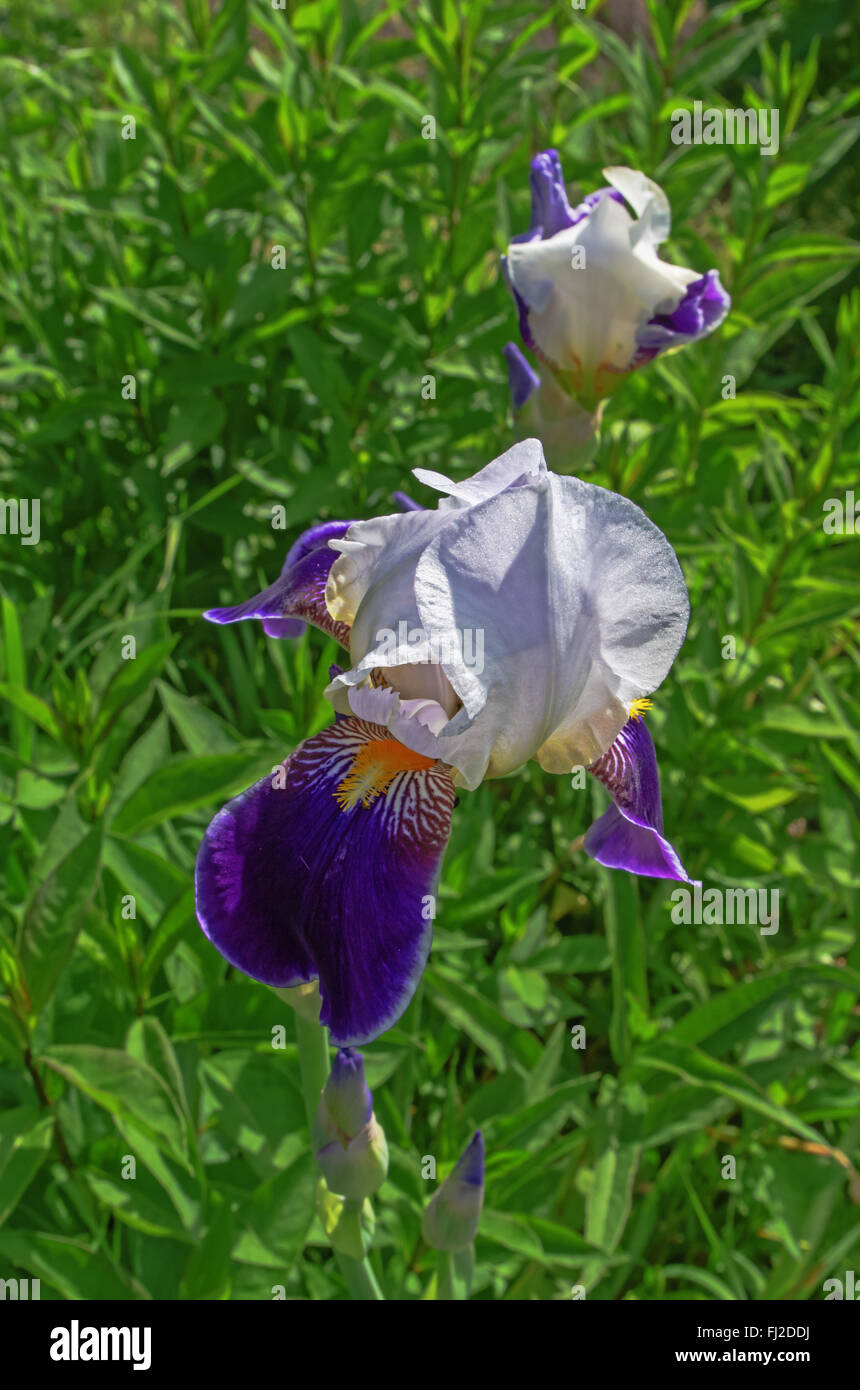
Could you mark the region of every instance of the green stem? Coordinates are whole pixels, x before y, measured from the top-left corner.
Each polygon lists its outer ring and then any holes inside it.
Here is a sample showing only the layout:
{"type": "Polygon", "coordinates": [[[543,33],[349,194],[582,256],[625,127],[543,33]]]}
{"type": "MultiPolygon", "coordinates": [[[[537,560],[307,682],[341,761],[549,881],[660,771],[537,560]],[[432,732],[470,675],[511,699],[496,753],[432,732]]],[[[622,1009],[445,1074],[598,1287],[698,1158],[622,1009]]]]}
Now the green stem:
{"type": "Polygon", "coordinates": [[[474,1265],[474,1247],[471,1245],[456,1252],[448,1252],[440,1251],[437,1269],[437,1301],[464,1301],[469,1299],[474,1265]]]}
{"type": "MultiPolygon", "coordinates": [[[[303,1019],[296,1013],[295,1022],[301,1079],[309,1131],[311,1135],[320,1097],[330,1070],[330,1062],[327,1032],[320,1024],[303,1019]]],[[[383,1300],[383,1295],[367,1260],[359,1260],[336,1251],[335,1257],[353,1300],[383,1300]]]]}
{"type": "Polygon", "coordinates": [[[382,1301],[384,1297],[367,1259],[360,1261],[339,1252],[335,1252],[338,1265],[351,1294],[352,1299],[356,1301],[382,1301]]]}
{"type": "Polygon", "coordinates": [[[302,1087],[309,1130],[312,1131],[321,1094],[330,1070],[330,1062],[326,1029],[317,1023],[306,1020],[296,1014],[295,1021],[302,1087]]]}

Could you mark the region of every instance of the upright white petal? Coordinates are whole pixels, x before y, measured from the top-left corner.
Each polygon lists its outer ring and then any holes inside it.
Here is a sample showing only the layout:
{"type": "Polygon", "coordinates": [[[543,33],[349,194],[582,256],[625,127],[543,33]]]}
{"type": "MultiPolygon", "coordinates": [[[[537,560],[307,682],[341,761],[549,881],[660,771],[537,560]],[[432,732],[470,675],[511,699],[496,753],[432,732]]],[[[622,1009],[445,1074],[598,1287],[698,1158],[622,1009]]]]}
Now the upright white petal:
{"type": "Polygon", "coordinates": [[[449,760],[470,786],[485,776],[500,776],[534,757],[549,771],[559,772],[594,761],[609,746],[627,719],[630,700],[655,690],[669,670],[687,629],[688,599],[680,567],[666,538],[631,501],[577,479],[549,474],[526,487],[505,493],[473,508],[435,538],[417,564],[415,584],[422,625],[431,636],[483,630],[483,671],[478,671],[464,661],[448,660],[444,670],[464,707],[439,734],[440,747],[452,746],[449,760]]]}
{"type": "Polygon", "coordinates": [[[350,528],[350,546],[333,566],[335,596],[355,611],[351,648],[353,668],[337,677],[329,691],[337,707],[363,713],[375,702],[401,741],[425,754],[432,745],[464,785],[474,787],[486,776],[502,776],[535,756],[547,771],[560,772],[595,761],[611,744],[628,718],[629,702],[654,690],[666,676],[686,631],[688,600],[678,561],[663,534],[629,500],[571,477],[558,477],[539,467],[526,474],[507,463],[503,469],[486,470],[456,489],[454,507],[443,502],[435,513],[409,513],[350,528]],[[402,701],[365,692],[372,668],[384,666],[386,683],[399,690],[402,701]],[[398,633],[401,624],[419,633],[418,645],[405,635],[380,646],[379,632],[398,633]],[[511,479],[500,491],[491,490],[503,472],[511,479]],[[480,478],[485,496],[469,506],[480,478]]]}
{"type": "Polygon", "coordinates": [[[656,246],[667,240],[671,229],[671,208],[667,197],[660,187],[643,173],[623,166],[616,166],[603,169],[603,174],[609,184],[618,190],[633,209],[638,219],[630,233],[633,246],[645,237],[656,246]]]}
{"type": "MultiPolygon", "coordinates": [[[[400,513],[355,523],[341,540],[330,542],[332,548],[342,552],[332,565],[326,591],[326,603],[332,617],[354,625],[359,607],[370,586],[386,585],[386,605],[393,610],[395,592],[399,591],[401,615],[413,627],[417,626],[414,602],[410,603],[411,579],[410,558],[449,520],[448,512],[473,504],[547,471],[541,443],[534,438],[516,444],[469,479],[458,483],[438,473],[421,469],[414,470],[415,476],[426,484],[448,494],[436,510],[400,513]]],[[[366,611],[359,644],[367,645],[369,620],[366,611]]]]}
{"type": "Polygon", "coordinates": [[[661,261],[655,249],[668,233],[670,223],[668,202],[656,184],[631,170],[615,169],[605,171],[617,188],[643,215],[638,223],[618,201],[605,193],[589,215],[570,228],[542,241],[511,244],[507,255],[511,284],[529,308],[528,325],[540,354],[561,373],[572,373],[587,393],[600,373],[628,371],[637,348],[637,333],[655,314],[673,312],[689,284],[698,278],[697,272],[661,261]]]}
{"type": "Polygon", "coordinates": [[[418,468],[412,471],[419,481],[448,495],[452,505],[472,505],[495,495],[508,487],[520,485],[531,478],[540,476],[548,472],[540,440],[530,438],[519,442],[470,478],[456,483],[438,472],[418,468]]]}

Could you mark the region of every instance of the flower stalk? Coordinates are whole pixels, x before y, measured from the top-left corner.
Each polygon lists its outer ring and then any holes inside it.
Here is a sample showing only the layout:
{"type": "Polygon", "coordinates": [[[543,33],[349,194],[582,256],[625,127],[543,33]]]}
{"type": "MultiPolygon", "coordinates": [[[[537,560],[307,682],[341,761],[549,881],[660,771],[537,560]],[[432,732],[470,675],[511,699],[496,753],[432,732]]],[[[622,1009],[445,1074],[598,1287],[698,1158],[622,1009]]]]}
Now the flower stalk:
{"type": "Polygon", "coordinates": [[[438,1261],[436,1295],[437,1301],[465,1301],[470,1298],[472,1278],[474,1267],[474,1246],[470,1245],[466,1248],[457,1252],[447,1251],[440,1251],[438,1261]]]}
{"type": "MultiPolygon", "coordinates": [[[[366,1227],[368,1201],[346,1200],[328,1191],[325,1180],[321,1178],[317,1204],[339,1268],[353,1299],[357,1301],[382,1301],[384,1296],[367,1258],[359,1253],[363,1248],[363,1231],[366,1227]],[[347,1253],[343,1246],[352,1243],[355,1253],[347,1253]]],[[[297,1012],[295,1022],[301,1081],[309,1132],[313,1136],[320,1099],[331,1071],[327,1032],[324,1027],[297,1012]]]]}

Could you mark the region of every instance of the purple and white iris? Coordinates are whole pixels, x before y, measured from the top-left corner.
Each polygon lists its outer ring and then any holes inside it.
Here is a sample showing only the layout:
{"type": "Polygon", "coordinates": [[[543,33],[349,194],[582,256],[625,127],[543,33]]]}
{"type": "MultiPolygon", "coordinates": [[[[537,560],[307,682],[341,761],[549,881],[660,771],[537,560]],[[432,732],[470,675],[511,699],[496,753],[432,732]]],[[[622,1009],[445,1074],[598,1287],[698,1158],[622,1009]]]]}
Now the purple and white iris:
{"type": "Polygon", "coordinates": [[[548,471],[539,441],[528,439],[461,483],[418,469],[417,478],[445,494],[436,508],[312,528],[293,547],[278,581],[236,608],[214,609],[205,616],[222,623],[257,617],[277,636],[296,618],[317,625],[347,646],[351,665],[335,674],[326,692],[339,718],[299,746],[276,771],[231,801],[210,823],[197,859],[197,915],[208,938],[234,966],[268,985],[290,987],[319,978],[323,1022],[341,1047],[371,1041],[398,1020],[413,995],[429,953],[435,889],[458,786],[470,789],[534,760],[548,773],[587,768],[606,786],[614,803],[587,833],[585,850],[601,863],[645,875],[689,881],[676,853],[664,837],[654,746],[640,713],[667,674],[686,633],[689,597],[670,542],[634,503],[608,490],[548,471]]]}
{"type": "Polygon", "coordinates": [[[657,249],[669,236],[671,221],[669,202],[660,188],[642,173],[621,166],[603,170],[609,186],[592,193],[574,209],[568,202],[558,152],[550,149],[535,156],[531,165],[532,214],[529,231],[513,238],[502,271],[517,304],[522,341],[549,367],[566,391],[591,407],[614,390],[627,373],[665,351],[697,340],[717,328],[728,312],[731,303],[714,269],[704,274],[660,260],[657,249]]]}

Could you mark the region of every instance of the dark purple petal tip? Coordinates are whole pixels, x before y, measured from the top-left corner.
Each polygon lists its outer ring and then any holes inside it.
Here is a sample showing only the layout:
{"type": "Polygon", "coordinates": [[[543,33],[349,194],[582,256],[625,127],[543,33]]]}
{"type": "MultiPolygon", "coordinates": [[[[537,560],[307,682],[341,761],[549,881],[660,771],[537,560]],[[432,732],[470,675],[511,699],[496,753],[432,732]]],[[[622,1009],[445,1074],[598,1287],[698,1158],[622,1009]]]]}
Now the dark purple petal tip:
{"type": "Polygon", "coordinates": [[[348,521],[333,521],[323,523],[304,532],[289,550],[278,579],[264,590],[236,606],[210,609],[203,616],[214,623],[225,624],[248,619],[261,619],[267,635],[274,638],[292,638],[302,635],[308,622],[333,636],[344,646],[348,646],[349,626],[332,620],[325,603],[325,590],[329,572],[338,552],[330,548],[328,540],[341,538],[353,523],[348,521]]]}
{"type": "Polygon", "coordinates": [[[478,1187],[483,1187],[484,1183],[485,1155],[485,1146],[482,1132],[478,1129],[452,1171],[451,1178],[478,1187]]]}
{"type": "Polygon", "coordinates": [[[731,308],[731,298],[723,287],[716,270],[711,270],[690,284],[676,309],[668,314],[656,315],[638,334],[639,360],[647,360],[670,348],[686,345],[708,335],[722,323],[731,308]]]}
{"type": "Polygon", "coordinates": [[[338,1128],[350,1138],[355,1137],[370,1120],[373,1108],[372,1095],[366,1083],[362,1054],[351,1048],[340,1048],[336,1054],[323,1091],[323,1096],[328,1114],[338,1128]]]}
{"type": "Polygon", "coordinates": [[[584,840],[584,849],[589,856],[608,868],[619,868],[643,876],[691,882],[673,846],[663,835],[663,818],[656,755],[652,738],[643,719],[638,717],[630,719],[607,752],[588,769],[609,791],[614,803],[589,829],[584,840]]]}
{"type": "Polygon", "coordinates": [[[559,154],[556,149],[548,149],[539,153],[532,159],[530,169],[530,184],[532,200],[530,231],[540,230],[543,240],[574,225],[574,215],[568,201],[559,154]]]}

